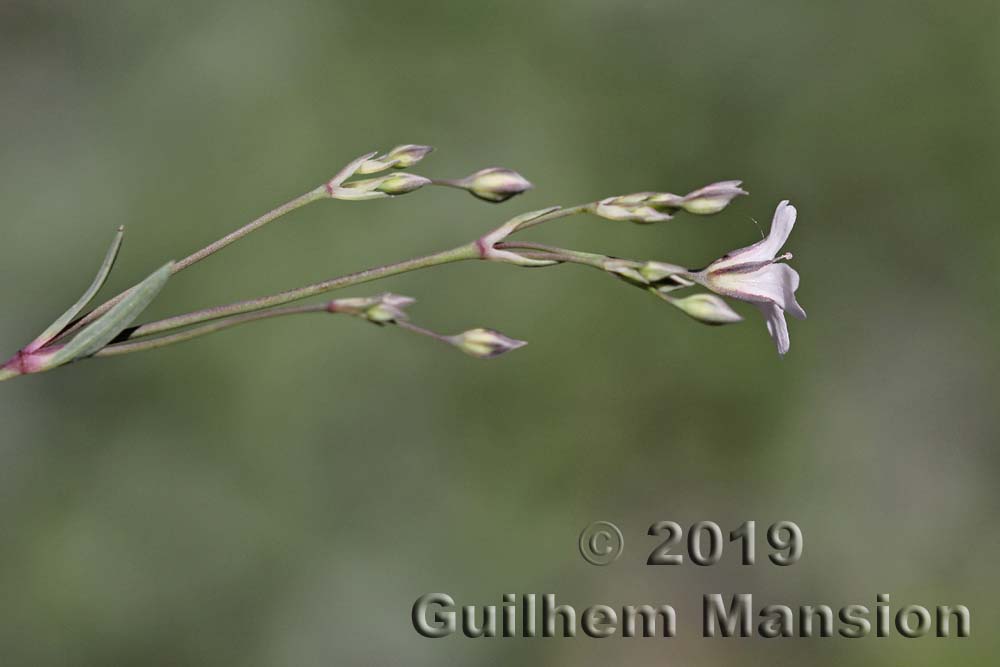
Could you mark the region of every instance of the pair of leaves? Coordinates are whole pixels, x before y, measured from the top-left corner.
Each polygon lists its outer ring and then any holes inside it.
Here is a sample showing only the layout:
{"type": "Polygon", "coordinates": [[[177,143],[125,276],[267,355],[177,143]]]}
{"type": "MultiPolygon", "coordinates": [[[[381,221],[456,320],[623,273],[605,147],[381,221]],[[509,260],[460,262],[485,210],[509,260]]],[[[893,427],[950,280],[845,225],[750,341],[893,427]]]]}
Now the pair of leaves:
{"type": "MultiPolygon", "coordinates": [[[[50,369],[94,354],[121,334],[149,305],[164,287],[172,274],[173,262],[168,262],[140,283],[127,291],[122,299],[103,315],[83,328],[79,333],[45,360],[45,365],[50,369]]],[[[89,304],[106,282],[118,256],[123,241],[124,227],[119,228],[94,280],[77,302],[54,322],[30,345],[24,351],[31,354],[51,341],[68,327],[84,308],[89,304]]]]}

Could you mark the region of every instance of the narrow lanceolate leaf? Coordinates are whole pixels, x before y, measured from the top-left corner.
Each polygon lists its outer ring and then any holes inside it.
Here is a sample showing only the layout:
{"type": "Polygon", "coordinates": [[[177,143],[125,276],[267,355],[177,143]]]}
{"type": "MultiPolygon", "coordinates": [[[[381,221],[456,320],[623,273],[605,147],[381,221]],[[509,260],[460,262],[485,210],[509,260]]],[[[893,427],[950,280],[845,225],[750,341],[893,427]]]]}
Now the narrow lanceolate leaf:
{"type": "Polygon", "coordinates": [[[123,241],[124,227],[119,227],[100,268],[92,283],[76,303],[72,306],[31,343],[25,348],[25,352],[32,352],[40,348],[50,341],[64,329],[90,302],[105,283],[115,263],[123,241]]]}
{"type": "Polygon", "coordinates": [[[61,348],[46,362],[46,366],[55,367],[80,358],[91,356],[113,340],[135,320],[149,305],[164,287],[171,275],[173,261],[162,267],[128,292],[126,297],[101,317],[85,328],[67,344],[61,348]]]}

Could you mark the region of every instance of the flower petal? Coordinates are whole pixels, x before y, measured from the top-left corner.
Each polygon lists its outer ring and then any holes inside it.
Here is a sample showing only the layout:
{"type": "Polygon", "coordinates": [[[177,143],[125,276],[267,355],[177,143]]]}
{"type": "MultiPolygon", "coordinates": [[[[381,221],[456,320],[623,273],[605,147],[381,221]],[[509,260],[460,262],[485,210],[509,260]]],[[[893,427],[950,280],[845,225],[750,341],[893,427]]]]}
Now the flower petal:
{"type": "Polygon", "coordinates": [[[782,263],[773,263],[751,271],[708,272],[703,279],[704,284],[717,293],[753,303],[773,303],[800,319],[805,319],[805,312],[797,302],[794,293],[799,284],[799,275],[792,267],[782,263]]]}
{"type": "Polygon", "coordinates": [[[708,267],[712,270],[726,269],[739,264],[768,261],[774,258],[787,240],[796,221],[797,211],[786,199],[779,203],[774,214],[768,236],[764,239],[750,246],[731,252],[708,267]]]}
{"type": "Polygon", "coordinates": [[[780,293],[772,294],[772,300],[785,311],[798,319],[806,319],[806,313],[796,299],[795,292],[799,287],[800,277],[796,270],[787,264],[775,263],[758,272],[767,274],[764,280],[760,281],[762,283],[766,282],[769,289],[780,290],[780,293]]]}
{"type": "Polygon", "coordinates": [[[769,304],[757,304],[758,309],[760,310],[765,319],[768,332],[775,342],[779,355],[785,355],[790,349],[790,340],[786,322],[783,311],[775,304],[767,303],[769,304]]]}
{"type": "Polygon", "coordinates": [[[785,264],[775,264],[787,277],[784,282],[785,289],[783,309],[797,319],[803,320],[807,317],[806,313],[796,299],[795,294],[799,286],[800,278],[798,272],[790,266],[785,264]]]}

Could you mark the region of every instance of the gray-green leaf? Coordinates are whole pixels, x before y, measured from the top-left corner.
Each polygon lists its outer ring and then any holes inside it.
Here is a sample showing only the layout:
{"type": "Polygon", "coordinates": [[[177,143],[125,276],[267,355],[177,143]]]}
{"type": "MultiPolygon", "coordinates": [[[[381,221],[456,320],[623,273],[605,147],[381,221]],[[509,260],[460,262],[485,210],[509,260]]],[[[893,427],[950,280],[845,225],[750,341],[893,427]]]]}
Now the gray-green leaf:
{"type": "Polygon", "coordinates": [[[90,302],[105,283],[115,263],[123,241],[124,227],[120,226],[92,283],[76,303],[47,328],[28,348],[38,349],[50,341],[64,329],[90,302]]]}
{"type": "Polygon", "coordinates": [[[83,329],[79,334],[52,356],[48,363],[55,367],[80,358],[91,356],[113,340],[132,323],[149,305],[164,287],[171,275],[173,262],[169,262],[139,284],[128,291],[127,296],[104,315],[83,329]]]}

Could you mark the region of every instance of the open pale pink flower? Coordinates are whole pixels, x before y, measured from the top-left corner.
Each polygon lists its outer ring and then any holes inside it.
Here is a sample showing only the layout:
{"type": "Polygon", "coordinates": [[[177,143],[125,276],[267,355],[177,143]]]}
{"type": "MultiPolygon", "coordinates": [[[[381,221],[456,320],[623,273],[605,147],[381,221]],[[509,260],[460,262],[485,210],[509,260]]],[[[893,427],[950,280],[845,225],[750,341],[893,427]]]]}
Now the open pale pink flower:
{"type": "Polygon", "coordinates": [[[792,258],[791,253],[777,254],[788,238],[796,220],[796,209],[786,200],[779,203],[774,215],[768,236],[759,242],[728,254],[712,263],[703,270],[691,273],[689,277],[716,293],[752,303],[764,314],[769,334],[775,342],[779,353],[783,355],[789,350],[789,335],[784,315],[785,311],[799,319],[805,319],[806,313],[798,303],[794,294],[799,285],[799,276],[795,269],[779,261],[792,258]]]}

